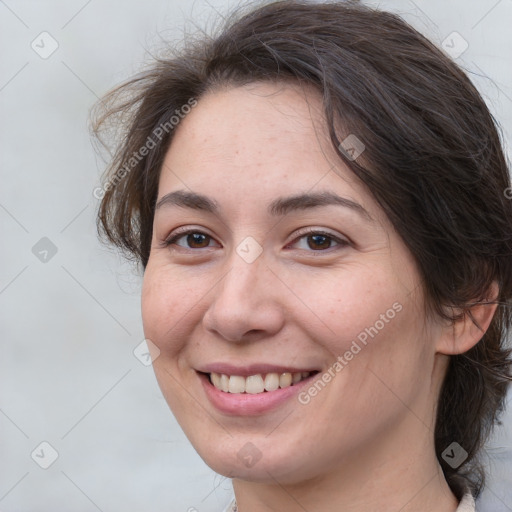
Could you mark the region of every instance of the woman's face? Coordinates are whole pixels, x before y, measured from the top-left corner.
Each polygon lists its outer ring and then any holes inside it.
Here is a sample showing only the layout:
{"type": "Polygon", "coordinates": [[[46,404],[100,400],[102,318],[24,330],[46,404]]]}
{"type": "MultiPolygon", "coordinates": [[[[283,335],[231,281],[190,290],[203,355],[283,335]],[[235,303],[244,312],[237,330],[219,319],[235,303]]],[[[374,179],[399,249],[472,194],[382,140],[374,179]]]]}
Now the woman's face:
{"type": "Polygon", "coordinates": [[[217,473],[257,481],[299,482],[350,463],[352,470],[372,456],[392,459],[397,445],[419,432],[430,439],[439,371],[433,346],[438,328],[425,319],[422,287],[413,258],[373,198],[335,154],[323,125],[321,100],[316,92],[285,84],[257,83],[206,94],[178,126],[161,173],[151,252],[144,278],[142,307],[145,335],[160,351],[153,364],[160,387],[177,420],[200,455],[217,473]]]}

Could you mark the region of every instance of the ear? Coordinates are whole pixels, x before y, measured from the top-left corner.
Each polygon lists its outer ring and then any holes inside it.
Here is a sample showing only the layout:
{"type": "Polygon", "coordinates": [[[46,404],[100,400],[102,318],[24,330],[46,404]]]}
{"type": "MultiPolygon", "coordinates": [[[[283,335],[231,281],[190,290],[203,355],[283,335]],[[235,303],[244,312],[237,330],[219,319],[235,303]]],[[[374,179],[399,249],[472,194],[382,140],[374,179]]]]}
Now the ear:
{"type": "Polygon", "coordinates": [[[486,295],[487,299],[476,302],[457,319],[443,327],[441,336],[437,339],[436,352],[448,355],[453,355],[465,353],[477,344],[484,335],[488,328],[497,309],[497,298],[499,294],[499,289],[498,284],[494,281],[490,287],[486,295]]]}

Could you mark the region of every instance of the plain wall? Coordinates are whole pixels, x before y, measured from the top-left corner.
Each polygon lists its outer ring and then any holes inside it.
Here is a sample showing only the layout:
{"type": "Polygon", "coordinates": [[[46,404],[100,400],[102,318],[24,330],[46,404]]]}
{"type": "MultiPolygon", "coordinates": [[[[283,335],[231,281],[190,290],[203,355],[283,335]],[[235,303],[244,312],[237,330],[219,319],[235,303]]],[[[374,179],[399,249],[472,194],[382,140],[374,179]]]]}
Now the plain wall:
{"type": "MultiPolygon", "coordinates": [[[[217,512],[229,501],[230,481],[211,472],[191,447],[164,402],[150,366],[146,366],[132,353],[144,338],[140,318],[140,280],[131,267],[97,241],[94,216],[98,203],[92,192],[98,185],[104,165],[92,148],[87,127],[88,112],[95,101],[116,84],[133,74],[164,40],[180,39],[186,18],[202,25],[230,7],[227,1],[147,0],[4,1],[0,2],[0,168],[1,172],[0,209],[2,255],[0,269],[0,311],[2,343],[0,362],[0,511],[135,512],[186,512],[191,506],[200,512],[217,512]],[[59,457],[45,470],[41,466],[51,463],[54,449],[59,457]]],[[[502,127],[507,141],[512,133],[512,1],[390,0],[372,3],[399,13],[438,44],[457,31],[470,46],[457,60],[467,70],[502,127]]],[[[512,414],[510,410],[485,451],[491,458],[491,479],[480,504],[482,512],[512,511],[512,414]]]]}

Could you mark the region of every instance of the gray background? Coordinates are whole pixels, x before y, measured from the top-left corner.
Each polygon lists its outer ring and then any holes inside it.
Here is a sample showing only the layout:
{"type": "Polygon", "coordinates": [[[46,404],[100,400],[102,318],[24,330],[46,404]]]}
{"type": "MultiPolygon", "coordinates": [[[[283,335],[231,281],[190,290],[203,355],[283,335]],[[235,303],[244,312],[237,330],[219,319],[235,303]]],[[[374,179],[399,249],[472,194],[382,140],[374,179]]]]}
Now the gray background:
{"type": "MultiPolygon", "coordinates": [[[[94,220],[97,201],[92,194],[104,165],[93,151],[87,128],[88,110],[108,89],[134,73],[163,40],[180,39],[186,19],[204,26],[216,18],[215,11],[227,12],[228,1],[151,0],[147,1],[99,0],[0,0],[0,112],[1,170],[0,209],[2,256],[0,268],[0,310],[2,330],[2,350],[0,360],[0,510],[4,512],[25,511],[186,511],[193,506],[198,512],[218,511],[227,503],[231,483],[208,469],[188,443],[163,400],[150,366],[146,366],[132,353],[143,339],[139,310],[140,277],[113,252],[97,243],[94,220]],[[59,455],[47,470],[39,466],[52,463],[52,449],[41,442],[48,442],[59,455]],[[52,44],[58,44],[57,51],[47,56],[52,44]]],[[[406,19],[440,45],[455,30],[470,46],[457,60],[469,73],[503,128],[507,141],[512,133],[512,0],[458,1],[392,0],[374,4],[402,13],[406,19]]],[[[482,512],[512,511],[512,415],[510,411],[486,450],[490,459],[492,477],[481,503],[482,512]]],[[[462,41],[453,36],[446,41],[457,51],[462,41]]]]}

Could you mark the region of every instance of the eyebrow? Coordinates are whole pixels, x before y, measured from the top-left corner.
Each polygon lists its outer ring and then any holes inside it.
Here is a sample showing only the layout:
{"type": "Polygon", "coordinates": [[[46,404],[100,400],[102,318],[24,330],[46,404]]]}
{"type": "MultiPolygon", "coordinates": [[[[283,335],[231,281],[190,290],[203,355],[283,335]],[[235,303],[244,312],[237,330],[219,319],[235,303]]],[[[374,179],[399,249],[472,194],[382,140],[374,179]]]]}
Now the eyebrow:
{"type": "MultiPolygon", "coordinates": [[[[366,209],[358,203],[350,199],[339,196],[331,192],[326,191],[315,193],[305,193],[279,198],[275,200],[269,205],[268,210],[269,214],[276,216],[282,216],[294,211],[306,210],[318,207],[334,205],[351,209],[366,219],[372,221],[373,219],[366,209]]],[[[174,206],[205,211],[209,213],[218,213],[220,209],[218,203],[214,200],[204,195],[189,191],[179,190],[168,193],[163,196],[156,204],[155,211],[164,207],[170,207],[174,206]]]]}

